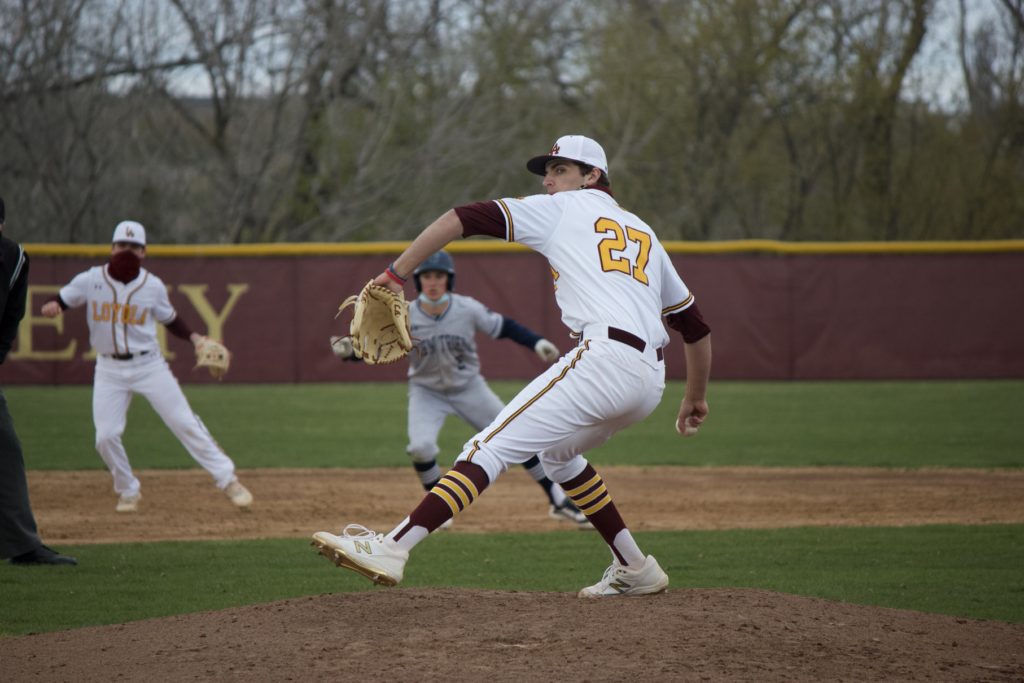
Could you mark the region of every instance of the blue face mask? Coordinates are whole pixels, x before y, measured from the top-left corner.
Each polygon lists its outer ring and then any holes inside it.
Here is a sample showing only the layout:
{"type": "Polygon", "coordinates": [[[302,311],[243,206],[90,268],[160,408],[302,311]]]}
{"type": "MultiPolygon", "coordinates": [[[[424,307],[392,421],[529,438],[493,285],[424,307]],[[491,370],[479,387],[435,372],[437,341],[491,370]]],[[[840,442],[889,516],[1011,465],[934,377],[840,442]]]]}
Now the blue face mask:
{"type": "Polygon", "coordinates": [[[420,293],[418,298],[421,303],[429,305],[440,305],[446,303],[451,299],[449,295],[446,291],[439,299],[435,300],[430,299],[425,293],[420,293]]]}

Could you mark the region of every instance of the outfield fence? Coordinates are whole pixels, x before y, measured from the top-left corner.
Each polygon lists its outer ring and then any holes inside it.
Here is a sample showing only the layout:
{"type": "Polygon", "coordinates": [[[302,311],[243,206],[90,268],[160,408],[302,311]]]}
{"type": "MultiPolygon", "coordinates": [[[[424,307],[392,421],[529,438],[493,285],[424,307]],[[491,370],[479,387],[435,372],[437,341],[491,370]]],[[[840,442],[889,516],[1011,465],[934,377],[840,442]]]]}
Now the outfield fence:
{"type": "MultiPolygon", "coordinates": [[[[1024,240],[975,242],[804,243],[747,240],[709,243],[665,243],[674,263],[694,293],[713,331],[716,379],[911,379],[1024,377],[1024,318],[1019,301],[1024,290],[1024,240]]],[[[225,340],[235,356],[228,382],[272,382],[394,381],[404,379],[405,363],[382,367],[340,362],[329,351],[328,336],[347,332],[347,323],[333,318],[341,300],[376,275],[407,242],[348,244],[153,245],[144,264],[164,280],[178,312],[193,329],[225,340]]],[[[29,306],[14,349],[0,368],[0,384],[77,384],[91,382],[94,356],[89,347],[84,309],[76,309],[53,321],[39,316],[39,307],[77,273],[106,260],[109,245],[26,245],[31,260],[29,306]]],[[[457,268],[456,288],[551,339],[565,352],[572,344],[554,302],[551,274],[545,259],[518,246],[491,241],[468,240],[451,245],[457,268]]],[[[510,342],[478,339],[485,376],[496,379],[529,379],[542,368],[534,353],[510,342]]],[[[191,372],[193,357],[187,343],[162,335],[161,344],[176,373],[184,382],[212,382],[205,374],[191,372]]],[[[684,377],[683,344],[675,333],[665,355],[670,379],[684,377]]]]}

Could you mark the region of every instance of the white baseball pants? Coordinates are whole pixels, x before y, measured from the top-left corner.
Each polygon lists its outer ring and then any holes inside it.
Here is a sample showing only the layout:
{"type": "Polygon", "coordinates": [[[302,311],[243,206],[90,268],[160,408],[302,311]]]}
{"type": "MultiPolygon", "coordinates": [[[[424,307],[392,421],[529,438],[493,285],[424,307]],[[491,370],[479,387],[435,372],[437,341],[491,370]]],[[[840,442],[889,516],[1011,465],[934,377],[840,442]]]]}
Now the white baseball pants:
{"type": "Polygon", "coordinates": [[[569,352],[521,391],[497,416],[491,423],[466,443],[458,460],[467,460],[483,467],[492,483],[513,464],[521,464],[537,453],[548,477],[557,483],[568,481],[582,472],[587,463],[582,453],[604,443],[616,432],[647,417],[659,405],[665,386],[665,364],[620,342],[607,339],[590,339],[569,352]]]}
{"type": "Polygon", "coordinates": [[[96,448],[113,477],[114,491],[119,494],[138,494],[141,485],[132,470],[121,439],[126,426],[127,412],[134,394],[144,396],[164,422],[195,460],[210,473],[217,487],[223,490],[234,478],[235,464],[220,448],[201,420],[193,411],[164,358],[159,354],[150,354],[129,360],[117,360],[101,356],[97,358],[94,380],[93,403],[93,415],[96,432],[96,448]]]}

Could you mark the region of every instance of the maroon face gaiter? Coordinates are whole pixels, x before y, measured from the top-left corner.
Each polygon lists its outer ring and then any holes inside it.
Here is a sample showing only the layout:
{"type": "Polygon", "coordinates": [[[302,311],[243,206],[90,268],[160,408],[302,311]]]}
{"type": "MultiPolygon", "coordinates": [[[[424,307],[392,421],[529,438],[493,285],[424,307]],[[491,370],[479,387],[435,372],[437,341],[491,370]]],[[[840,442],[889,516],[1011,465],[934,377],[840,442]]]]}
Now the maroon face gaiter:
{"type": "Polygon", "coordinates": [[[141,258],[131,250],[125,249],[111,255],[109,263],[108,271],[112,278],[125,284],[127,284],[135,279],[139,274],[141,263],[141,258]]]}

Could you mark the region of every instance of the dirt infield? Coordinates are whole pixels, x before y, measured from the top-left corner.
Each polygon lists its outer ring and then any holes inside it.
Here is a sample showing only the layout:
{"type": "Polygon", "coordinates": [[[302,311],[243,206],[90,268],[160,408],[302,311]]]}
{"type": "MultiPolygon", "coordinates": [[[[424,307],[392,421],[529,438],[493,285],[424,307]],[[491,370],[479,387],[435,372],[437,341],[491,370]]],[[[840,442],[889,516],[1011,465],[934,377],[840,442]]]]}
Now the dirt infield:
{"type": "MultiPolygon", "coordinates": [[[[296,599],[219,611],[0,640],[4,680],[167,680],[566,681],[656,680],[687,681],[1024,681],[1024,626],[886,609],[746,589],[676,589],[648,598],[582,601],[569,594],[398,588],[296,599]]],[[[601,473],[634,530],[1024,522],[1024,472],[965,470],[759,469],[603,468],[601,473]]],[[[144,499],[138,515],[117,515],[106,472],[30,473],[30,489],[42,532],[54,544],[196,539],[304,536],[319,528],[334,529],[351,520],[384,530],[405,515],[421,494],[411,474],[403,469],[349,470],[247,470],[240,473],[257,498],[251,513],[238,513],[200,471],[142,471],[144,499]]],[[[520,472],[512,472],[460,518],[451,533],[476,533],[500,530],[541,531],[562,528],[545,516],[545,503],[536,485],[520,472]]]]}
{"type": "MultiPolygon", "coordinates": [[[[800,526],[890,526],[945,523],[971,524],[1024,522],[1024,471],[847,469],[604,467],[600,469],[616,502],[633,530],[772,528],[800,526]]],[[[240,471],[240,475],[257,499],[250,513],[238,514],[203,471],[140,471],[144,497],[137,515],[115,514],[109,474],[100,471],[30,472],[30,492],[42,534],[54,544],[306,536],[318,529],[337,529],[351,521],[384,531],[402,519],[423,494],[412,472],[402,468],[371,469],[283,469],[240,471]]],[[[563,527],[546,517],[546,500],[537,485],[521,470],[508,473],[457,520],[453,533],[556,530],[563,527]]]]}

